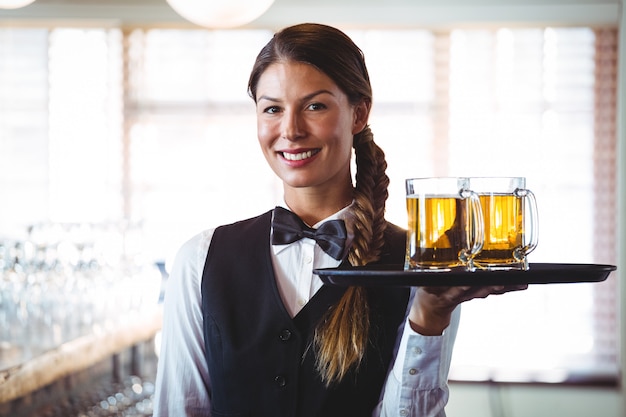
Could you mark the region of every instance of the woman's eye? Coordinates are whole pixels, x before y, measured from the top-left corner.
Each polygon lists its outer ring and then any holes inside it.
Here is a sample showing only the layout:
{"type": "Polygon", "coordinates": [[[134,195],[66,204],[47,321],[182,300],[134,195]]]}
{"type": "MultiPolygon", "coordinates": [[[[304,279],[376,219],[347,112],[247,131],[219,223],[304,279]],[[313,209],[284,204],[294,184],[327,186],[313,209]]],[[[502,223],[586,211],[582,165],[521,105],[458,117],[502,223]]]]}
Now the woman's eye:
{"type": "Polygon", "coordinates": [[[321,110],[326,108],[326,106],[324,104],[320,103],[312,103],[309,105],[309,109],[312,110],[321,110]]]}
{"type": "Polygon", "coordinates": [[[271,106],[264,109],[264,113],[273,114],[278,113],[280,109],[276,106],[271,106]]]}

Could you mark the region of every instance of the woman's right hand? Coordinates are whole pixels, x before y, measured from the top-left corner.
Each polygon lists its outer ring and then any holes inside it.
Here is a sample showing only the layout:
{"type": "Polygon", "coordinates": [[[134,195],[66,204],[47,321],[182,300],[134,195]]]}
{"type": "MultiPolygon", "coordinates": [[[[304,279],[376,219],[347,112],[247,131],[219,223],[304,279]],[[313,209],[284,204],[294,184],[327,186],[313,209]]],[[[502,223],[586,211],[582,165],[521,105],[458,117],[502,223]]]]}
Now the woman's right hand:
{"type": "Polygon", "coordinates": [[[413,330],[425,336],[432,336],[441,335],[450,323],[452,313],[457,306],[462,303],[477,298],[485,298],[491,295],[498,295],[513,291],[518,291],[527,289],[529,285],[511,285],[507,286],[466,286],[444,287],[418,287],[409,315],[410,324],[413,330]]]}

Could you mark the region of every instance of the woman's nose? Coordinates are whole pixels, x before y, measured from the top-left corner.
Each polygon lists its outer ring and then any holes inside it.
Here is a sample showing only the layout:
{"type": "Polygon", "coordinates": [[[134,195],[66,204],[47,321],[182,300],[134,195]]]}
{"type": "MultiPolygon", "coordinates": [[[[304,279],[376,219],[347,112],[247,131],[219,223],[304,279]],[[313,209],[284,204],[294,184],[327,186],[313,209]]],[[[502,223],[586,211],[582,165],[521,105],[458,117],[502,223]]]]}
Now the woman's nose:
{"type": "Polygon", "coordinates": [[[304,136],[303,128],[303,124],[301,118],[297,112],[290,111],[286,111],[284,114],[281,125],[281,136],[288,140],[297,140],[304,136]]]}

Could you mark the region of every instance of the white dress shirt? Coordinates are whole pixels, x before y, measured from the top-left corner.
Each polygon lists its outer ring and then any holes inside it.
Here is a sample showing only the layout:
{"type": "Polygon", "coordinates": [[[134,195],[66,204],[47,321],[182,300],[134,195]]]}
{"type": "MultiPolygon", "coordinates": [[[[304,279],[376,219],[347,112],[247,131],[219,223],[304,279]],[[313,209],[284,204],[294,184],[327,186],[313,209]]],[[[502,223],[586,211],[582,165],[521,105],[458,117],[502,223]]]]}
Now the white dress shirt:
{"type": "MultiPolygon", "coordinates": [[[[204,347],[201,284],[203,269],[214,230],[207,230],[197,235],[185,243],[179,251],[172,266],[165,293],[162,338],[157,373],[154,406],[154,417],[210,416],[210,377],[208,371],[204,347]]],[[[406,320],[398,330],[397,353],[380,398],[380,402],[371,416],[393,416],[438,417],[445,416],[444,408],[448,398],[447,378],[459,317],[457,308],[451,323],[442,336],[423,336],[413,331],[406,320]]],[[[286,245],[273,245],[271,255],[278,286],[283,301],[291,316],[295,316],[323,284],[312,271],[317,268],[337,267],[340,262],[327,255],[312,239],[304,238],[296,242],[286,245]]],[[[353,237],[351,225],[351,211],[348,207],[311,227],[317,228],[325,221],[338,218],[345,219],[348,234],[347,248],[353,237]]],[[[410,306],[414,293],[413,289],[408,306],[410,306]]]]}

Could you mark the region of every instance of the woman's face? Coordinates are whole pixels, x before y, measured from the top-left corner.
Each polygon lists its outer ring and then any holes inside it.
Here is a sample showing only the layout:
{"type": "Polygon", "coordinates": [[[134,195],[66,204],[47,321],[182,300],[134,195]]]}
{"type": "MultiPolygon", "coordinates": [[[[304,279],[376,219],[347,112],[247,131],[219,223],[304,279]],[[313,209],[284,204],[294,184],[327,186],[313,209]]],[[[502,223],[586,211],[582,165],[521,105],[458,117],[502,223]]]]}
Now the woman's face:
{"type": "Polygon", "coordinates": [[[257,86],[257,118],[258,138],[265,157],[273,170],[288,188],[316,187],[322,190],[334,187],[345,187],[350,180],[350,164],[353,135],[361,131],[366,125],[370,106],[363,103],[354,106],[349,103],[346,94],[326,75],[312,66],[295,62],[282,62],[270,65],[261,76],[257,86]]]}

